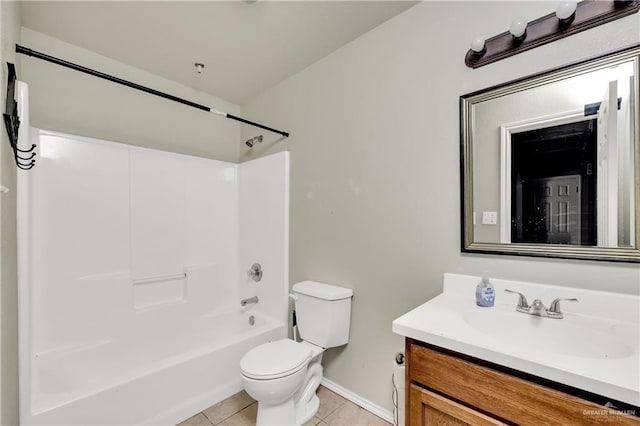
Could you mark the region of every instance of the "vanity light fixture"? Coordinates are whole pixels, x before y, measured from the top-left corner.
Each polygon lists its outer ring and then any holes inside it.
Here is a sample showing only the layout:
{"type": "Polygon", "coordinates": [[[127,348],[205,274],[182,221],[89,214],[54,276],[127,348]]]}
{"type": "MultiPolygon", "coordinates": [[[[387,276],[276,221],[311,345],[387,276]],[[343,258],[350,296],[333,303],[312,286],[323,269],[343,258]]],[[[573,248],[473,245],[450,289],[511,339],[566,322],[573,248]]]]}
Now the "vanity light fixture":
{"type": "Polygon", "coordinates": [[[586,30],[611,21],[636,13],[640,8],[640,0],[588,0],[577,2],[577,0],[563,0],[558,6],[555,12],[528,22],[525,18],[518,18],[513,21],[508,31],[484,40],[478,38],[473,40],[470,48],[465,57],[465,62],[468,67],[477,68],[522,52],[586,30]]]}

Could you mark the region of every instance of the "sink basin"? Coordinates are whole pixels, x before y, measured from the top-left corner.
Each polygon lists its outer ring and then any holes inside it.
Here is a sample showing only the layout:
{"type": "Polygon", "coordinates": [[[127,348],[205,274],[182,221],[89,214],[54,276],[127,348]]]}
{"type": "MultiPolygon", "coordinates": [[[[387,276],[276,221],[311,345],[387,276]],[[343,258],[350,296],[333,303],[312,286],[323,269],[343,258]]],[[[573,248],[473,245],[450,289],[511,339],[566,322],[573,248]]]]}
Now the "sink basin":
{"type": "Polygon", "coordinates": [[[607,333],[607,328],[611,329],[612,325],[604,326],[599,326],[597,321],[588,318],[568,317],[561,319],[552,319],[530,315],[497,306],[493,308],[484,308],[478,307],[466,310],[463,314],[463,318],[466,323],[492,342],[505,341],[521,350],[537,351],[582,358],[604,359],[608,358],[612,359],[629,357],[634,353],[633,348],[615,336],[623,333],[607,333]]]}

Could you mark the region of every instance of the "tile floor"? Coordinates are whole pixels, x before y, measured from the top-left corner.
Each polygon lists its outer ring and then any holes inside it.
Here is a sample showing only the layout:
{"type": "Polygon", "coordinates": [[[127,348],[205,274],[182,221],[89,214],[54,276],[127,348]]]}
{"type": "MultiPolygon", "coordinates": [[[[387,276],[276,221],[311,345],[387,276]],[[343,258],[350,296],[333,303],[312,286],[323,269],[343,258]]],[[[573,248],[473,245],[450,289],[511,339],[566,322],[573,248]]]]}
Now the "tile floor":
{"type": "MultiPolygon", "coordinates": [[[[389,426],[389,423],[322,386],[316,391],[321,403],[317,414],[303,426],[312,426],[316,425],[327,426],[389,426]]],[[[257,403],[246,392],[242,391],[182,422],[179,426],[209,426],[213,425],[230,426],[250,426],[255,425],[257,410],[257,403]]]]}

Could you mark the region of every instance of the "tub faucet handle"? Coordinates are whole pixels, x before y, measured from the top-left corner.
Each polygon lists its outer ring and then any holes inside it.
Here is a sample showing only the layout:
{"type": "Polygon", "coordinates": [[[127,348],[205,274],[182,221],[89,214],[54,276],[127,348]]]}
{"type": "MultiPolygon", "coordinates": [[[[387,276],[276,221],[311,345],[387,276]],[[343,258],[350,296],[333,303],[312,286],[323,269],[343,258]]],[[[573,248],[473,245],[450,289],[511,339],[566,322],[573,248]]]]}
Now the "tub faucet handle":
{"type": "Polygon", "coordinates": [[[253,263],[251,267],[247,272],[248,277],[250,277],[253,281],[258,282],[262,279],[263,271],[262,273],[262,268],[260,264],[256,262],[257,263],[253,263]]]}

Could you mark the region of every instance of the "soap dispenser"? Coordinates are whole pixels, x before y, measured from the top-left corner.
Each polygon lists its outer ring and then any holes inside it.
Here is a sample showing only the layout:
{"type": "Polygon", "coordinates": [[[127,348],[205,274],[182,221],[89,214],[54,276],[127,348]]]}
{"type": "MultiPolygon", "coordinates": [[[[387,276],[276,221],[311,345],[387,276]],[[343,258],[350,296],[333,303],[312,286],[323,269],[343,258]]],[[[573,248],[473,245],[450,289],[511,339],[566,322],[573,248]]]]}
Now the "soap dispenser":
{"type": "Polygon", "coordinates": [[[493,307],[495,300],[495,294],[493,285],[490,282],[488,276],[483,276],[481,282],[477,284],[476,293],[476,305],[483,307],[493,307]]]}

